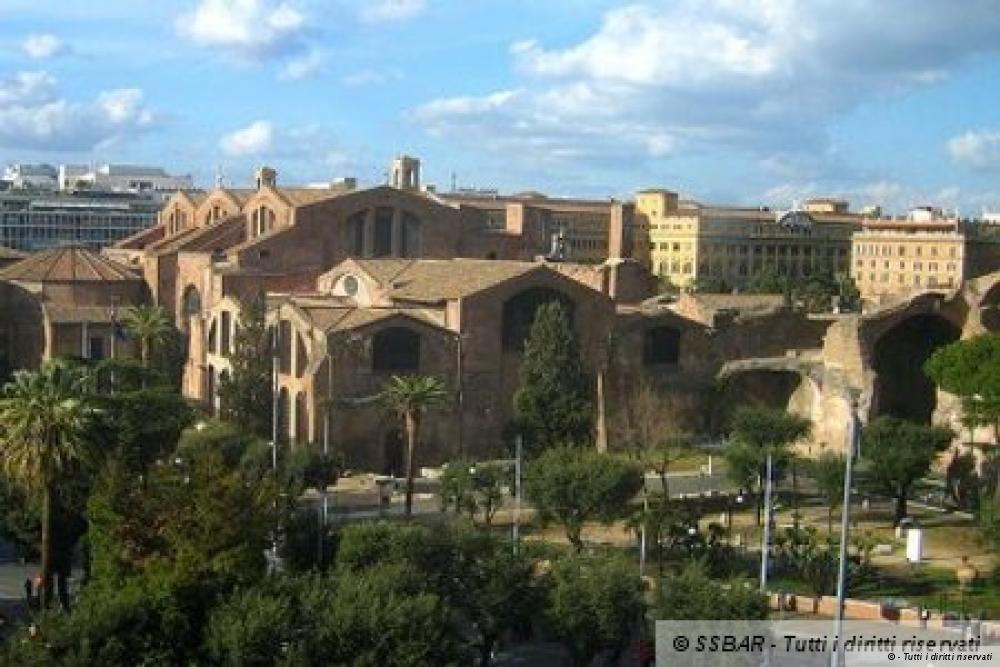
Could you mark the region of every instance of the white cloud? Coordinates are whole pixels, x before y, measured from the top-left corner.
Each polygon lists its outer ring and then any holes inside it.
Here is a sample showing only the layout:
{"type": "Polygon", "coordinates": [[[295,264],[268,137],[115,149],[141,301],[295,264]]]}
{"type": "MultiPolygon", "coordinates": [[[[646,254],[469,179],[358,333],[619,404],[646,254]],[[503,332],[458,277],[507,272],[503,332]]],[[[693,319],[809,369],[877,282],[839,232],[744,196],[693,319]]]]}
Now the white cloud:
{"type": "Polygon", "coordinates": [[[283,66],[280,75],[282,79],[295,81],[309,78],[318,72],[323,63],[324,59],[318,50],[312,49],[303,55],[289,60],[283,66]]]}
{"type": "Polygon", "coordinates": [[[10,106],[20,105],[24,106],[38,104],[51,100],[56,94],[57,81],[46,71],[26,71],[15,74],[11,79],[0,79],[0,110],[10,106]]]}
{"type": "Polygon", "coordinates": [[[360,10],[360,17],[362,21],[369,23],[377,23],[409,20],[418,16],[426,10],[426,0],[365,0],[360,10]]]}
{"type": "Polygon", "coordinates": [[[266,154],[272,150],[274,146],[275,131],[272,122],[261,120],[252,123],[246,127],[234,131],[222,137],[219,143],[219,147],[226,156],[233,157],[247,157],[260,156],[266,154]]]}
{"type": "Polygon", "coordinates": [[[70,49],[57,37],[50,34],[30,34],[22,43],[22,48],[25,54],[34,59],[41,60],[48,59],[67,52],[70,49]]]}
{"type": "Polygon", "coordinates": [[[310,28],[307,16],[291,2],[268,0],[200,0],[193,9],[180,15],[176,21],[176,28],[179,35],[198,46],[208,48],[233,61],[240,63],[276,63],[281,78],[296,79],[303,78],[313,73],[319,66],[319,56],[308,40],[310,28]]]}
{"type": "Polygon", "coordinates": [[[155,125],[156,115],[144,102],[143,90],[137,88],[117,89],[100,92],[92,102],[72,102],[60,96],[57,82],[48,72],[20,72],[10,79],[0,80],[0,147],[11,149],[29,149],[63,151],[84,151],[107,145],[147,130],[155,125]]]}
{"type": "Polygon", "coordinates": [[[341,82],[345,85],[355,87],[373,85],[381,85],[393,81],[403,80],[403,76],[402,72],[396,69],[380,69],[367,68],[351,72],[341,77],[341,82]]]}
{"type": "Polygon", "coordinates": [[[1000,130],[980,130],[976,131],[969,131],[950,139],[946,145],[948,153],[954,162],[982,169],[995,168],[1000,167],[1000,130]]]}
{"type": "Polygon", "coordinates": [[[993,0],[968,0],[960,13],[947,3],[913,3],[908,0],[813,0],[650,0],[610,9],[592,34],[572,45],[555,47],[528,38],[511,45],[510,53],[521,79],[511,86],[517,98],[503,97],[507,91],[470,96],[460,91],[420,105],[413,117],[432,135],[500,150],[533,151],[520,157],[549,159],[559,154],[610,162],[697,152],[739,153],[761,160],[779,153],[787,164],[829,158],[831,143],[827,129],[836,118],[875,98],[892,96],[939,82],[974,56],[1000,50],[1000,6],[993,0]]]}

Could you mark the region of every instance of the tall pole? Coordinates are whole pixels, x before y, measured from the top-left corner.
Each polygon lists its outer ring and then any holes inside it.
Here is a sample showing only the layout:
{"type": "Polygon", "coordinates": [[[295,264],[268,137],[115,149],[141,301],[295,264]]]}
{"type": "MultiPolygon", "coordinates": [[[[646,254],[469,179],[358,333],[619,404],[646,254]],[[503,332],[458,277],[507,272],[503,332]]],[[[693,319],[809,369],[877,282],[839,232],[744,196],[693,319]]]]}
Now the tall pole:
{"type": "Polygon", "coordinates": [[[515,438],[515,499],[514,520],[512,528],[513,546],[514,555],[518,554],[519,546],[519,528],[521,508],[522,478],[522,458],[523,438],[521,434],[517,434],[515,438]]]}
{"type": "Polygon", "coordinates": [[[646,550],[647,538],[647,531],[646,527],[647,523],[649,508],[648,495],[645,486],[645,481],[644,479],[643,490],[643,513],[642,522],[640,526],[639,564],[639,575],[641,579],[645,573],[646,550]]]}
{"type": "Polygon", "coordinates": [[[771,537],[772,493],[772,480],[773,476],[772,472],[773,460],[770,450],[767,455],[766,468],[765,499],[765,507],[764,526],[761,549],[760,578],[760,592],[766,592],[768,569],[768,561],[771,537]]]}
{"type": "MultiPolygon", "coordinates": [[[[861,429],[857,413],[857,406],[856,401],[852,401],[851,408],[851,418],[847,441],[848,449],[845,465],[845,475],[843,493],[837,588],[837,602],[835,614],[835,637],[840,637],[843,629],[843,612],[846,593],[847,551],[850,514],[850,492],[852,484],[853,460],[859,450],[860,436],[861,429]]],[[[844,650],[842,641],[837,641],[831,656],[831,666],[838,667],[844,663],[844,650]]]]}
{"type": "Polygon", "coordinates": [[[279,429],[279,367],[280,363],[279,356],[279,329],[277,325],[273,331],[272,342],[272,443],[272,465],[274,470],[277,471],[277,452],[279,429]]]}
{"type": "Polygon", "coordinates": [[[456,363],[457,386],[458,428],[457,438],[458,444],[458,454],[460,458],[464,457],[464,389],[463,380],[464,362],[463,335],[459,332],[456,337],[457,358],[456,363]]]}

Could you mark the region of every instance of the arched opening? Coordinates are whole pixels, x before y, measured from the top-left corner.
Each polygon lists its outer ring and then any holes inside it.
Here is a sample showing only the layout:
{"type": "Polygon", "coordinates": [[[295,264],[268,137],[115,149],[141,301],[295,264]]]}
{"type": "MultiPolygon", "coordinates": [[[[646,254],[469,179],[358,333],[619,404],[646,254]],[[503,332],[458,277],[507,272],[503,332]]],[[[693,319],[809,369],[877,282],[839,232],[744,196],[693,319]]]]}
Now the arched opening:
{"type": "Polygon", "coordinates": [[[188,285],[183,292],[181,304],[182,325],[186,331],[190,330],[190,319],[200,315],[202,307],[202,302],[199,290],[193,285],[188,285]]]}
{"type": "Polygon", "coordinates": [[[307,355],[307,351],[304,339],[301,334],[296,333],[295,337],[296,341],[295,358],[295,377],[300,378],[304,375],[306,366],[308,360],[307,355]]]}
{"type": "MultiPolygon", "coordinates": [[[[219,380],[218,384],[220,388],[224,387],[228,384],[230,376],[229,370],[223,370],[219,375],[219,380]]],[[[227,410],[227,405],[223,398],[223,396],[220,392],[218,400],[218,409],[221,414],[225,414],[227,410]]]]}
{"type": "Polygon", "coordinates": [[[681,333],[678,329],[668,326],[660,326],[647,329],[643,336],[643,362],[645,366],[668,365],[677,365],[680,358],[680,347],[681,333]]]}
{"type": "Polygon", "coordinates": [[[278,438],[282,441],[287,441],[290,431],[290,401],[288,389],[282,386],[279,391],[278,402],[278,438]]]}
{"type": "Polygon", "coordinates": [[[990,332],[1000,331],[1000,281],[989,289],[980,302],[980,320],[984,328],[990,332]]]}
{"type": "Polygon", "coordinates": [[[535,287],[526,290],[510,298],[504,303],[502,319],[502,339],[504,350],[523,350],[524,343],[530,333],[537,311],[542,305],[554,301],[562,303],[572,323],[575,304],[569,297],[553,289],[545,287],[535,287]]]}
{"type": "Polygon", "coordinates": [[[214,416],[216,412],[215,410],[216,402],[216,378],[214,366],[210,365],[207,367],[206,386],[206,390],[205,399],[208,405],[210,414],[214,416]]]}
{"type": "Polygon", "coordinates": [[[377,332],[372,339],[372,371],[377,372],[397,373],[418,372],[420,364],[420,335],[406,327],[391,327],[377,332]]]}
{"type": "Polygon", "coordinates": [[[922,423],[930,423],[937,404],[936,386],[923,370],[924,363],[935,349],[959,339],[960,331],[953,323],[938,315],[921,314],[910,317],[897,324],[878,339],[874,347],[872,366],[876,373],[873,392],[872,411],[873,415],[889,415],[922,423]]]}
{"type": "Polygon", "coordinates": [[[421,254],[421,221],[417,216],[409,212],[403,212],[402,217],[400,248],[400,256],[408,258],[417,257],[421,254]]]}
{"type": "Polygon", "coordinates": [[[397,426],[389,430],[385,435],[383,443],[383,474],[398,477],[403,474],[403,441],[401,431],[397,426]]]}
{"type": "Polygon", "coordinates": [[[306,395],[301,391],[297,393],[295,401],[295,441],[300,444],[309,442],[309,414],[306,395]]]}
{"type": "Polygon", "coordinates": [[[355,257],[364,257],[364,251],[365,225],[366,211],[361,211],[352,215],[348,218],[346,227],[347,235],[345,246],[350,250],[350,254],[355,257]]]}
{"type": "Polygon", "coordinates": [[[740,406],[764,407],[786,411],[812,420],[814,405],[818,397],[816,388],[811,380],[797,372],[789,370],[756,369],[742,372],[732,376],[723,383],[719,399],[716,403],[719,407],[715,417],[714,430],[722,430],[726,428],[733,411],[740,406]]]}
{"type": "Polygon", "coordinates": [[[375,218],[373,248],[373,256],[377,258],[382,257],[388,257],[392,255],[392,242],[394,209],[389,207],[379,207],[375,209],[375,218]]]}

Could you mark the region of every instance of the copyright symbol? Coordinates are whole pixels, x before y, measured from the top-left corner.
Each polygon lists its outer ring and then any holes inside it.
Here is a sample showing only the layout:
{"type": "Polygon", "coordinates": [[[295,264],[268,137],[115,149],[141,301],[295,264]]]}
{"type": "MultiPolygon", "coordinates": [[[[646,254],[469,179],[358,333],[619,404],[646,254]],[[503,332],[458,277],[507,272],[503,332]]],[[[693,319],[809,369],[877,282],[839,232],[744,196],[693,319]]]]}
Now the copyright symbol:
{"type": "Polygon", "coordinates": [[[889,653],[887,657],[889,661],[893,661],[895,658],[895,657],[894,653],[889,653]]]}
{"type": "Polygon", "coordinates": [[[674,649],[680,652],[683,652],[687,650],[689,646],[689,640],[685,637],[675,637],[673,641],[673,645],[674,649]]]}

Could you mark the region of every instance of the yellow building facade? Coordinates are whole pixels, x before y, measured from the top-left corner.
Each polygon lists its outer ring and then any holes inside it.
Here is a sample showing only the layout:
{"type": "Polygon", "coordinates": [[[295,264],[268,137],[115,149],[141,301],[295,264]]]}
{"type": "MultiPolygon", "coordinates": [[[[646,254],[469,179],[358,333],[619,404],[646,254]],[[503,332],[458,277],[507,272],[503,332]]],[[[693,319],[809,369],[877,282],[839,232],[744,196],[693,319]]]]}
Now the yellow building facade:
{"type": "Polygon", "coordinates": [[[646,259],[652,273],[666,279],[677,287],[690,287],[697,281],[709,278],[717,279],[734,288],[741,288],[754,275],[767,271],[794,277],[804,277],[825,273],[836,274],[849,272],[851,236],[861,225],[861,216],[848,211],[846,203],[839,200],[811,200],[802,208],[789,211],[775,211],[765,208],[710,207],[694,202],[680,201],[675,193],[660,189],[640,191],[636,197],[637,226],[648,241],[646,259]]]}
{"type": "Polygon", "coordinates": [[[863,229],[854,234],[853,241],[851,274],[864,300],[871,304],[878,304],[904,297],[911,293],[930,290],[948,291],[959,288],[964,281],[995,271],[1000,264],[1000,238],[985,226],[943,215],[940,210],[925,207],[912,210],[906,218],[878,218],[865,221],[863,229]]]}

